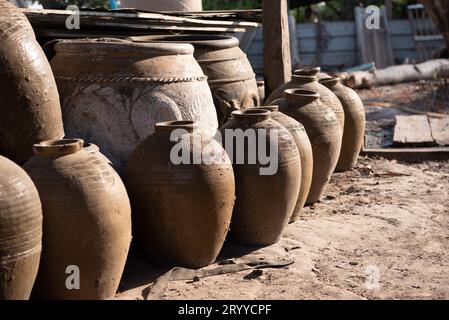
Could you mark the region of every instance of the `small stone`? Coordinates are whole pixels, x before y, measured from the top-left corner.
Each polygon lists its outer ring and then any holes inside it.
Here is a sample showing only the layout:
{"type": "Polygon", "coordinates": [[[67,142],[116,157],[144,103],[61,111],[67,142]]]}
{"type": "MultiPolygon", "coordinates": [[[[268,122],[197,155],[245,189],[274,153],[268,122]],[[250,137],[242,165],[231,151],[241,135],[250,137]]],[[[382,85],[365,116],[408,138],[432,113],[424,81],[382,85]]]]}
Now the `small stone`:
{"type": "Polygon", "coordinates": [[[358,262],[357,262],[352,261],[348,263],[353,266],[357,266],[358,264],[358,262]]]}
{"type": "Polygon", "coordinates": [[[328,200],[335,200],[336,198],[336,196],[332,195],[327,195],[326,198],[328,200]]]}

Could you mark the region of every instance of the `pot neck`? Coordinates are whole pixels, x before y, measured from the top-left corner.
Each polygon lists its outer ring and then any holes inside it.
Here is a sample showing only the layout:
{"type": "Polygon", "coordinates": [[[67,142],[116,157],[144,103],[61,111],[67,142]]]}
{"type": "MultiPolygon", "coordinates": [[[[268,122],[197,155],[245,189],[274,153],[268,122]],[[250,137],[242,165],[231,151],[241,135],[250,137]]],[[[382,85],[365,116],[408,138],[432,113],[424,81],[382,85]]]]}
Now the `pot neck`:
{"type": "Polygon", "coordinates": [[[52,140],[44,141],[34,145],[33,149],[36,155],[40,157],[59,157],[71,154],[74,154],[82,150],[85,142],[81,139],[62,139],[60,140],[52,140]]]}
{"type": "Polygon", "coordinates": [[[293,72],[293,75],[313,76],[317,76],[321,71],[321,68],[319,67],[312,67],[308,68],[304,68],[298,69],[293,72]]]}
{"type": "Polygon", "coordinates": [[[320,97],[319,93],[312,91],[308,90],[294,89],[288,89],[284,91],[284,96],[288,104],[289,105],[293,105],[296,107],[302,107],[314,102],[318,100],[320,97]]]}
{"type": "Polygon", "coordinates": [[[273,106],[263,106],[252,108],[250,109],[255,110],[263,110],[272,112],[276,112],[279,111],[279,106],[275,105],[271,105],[273,106]]]}
{"type": "Polygon", "coordinates": [[[340,84],[341,84],[341,82],[340,78],[336,77],[332,78],[324,78],[318,81],[320,82],[320,83],[330,89],[331,89],[340,84]]]}
{"type": "Polygon", "coordinates": [[[315,76],[297,75],[293,75],[292,77],[292,81],[293,83],[298,85],[302,85],[310,83],[313,83],[318,81],[318,78],[315,76]]]}
{"type": "Polygon", "coordinates": [[[271,111],[261,108],[248,108],[250,109],[237,110],[232,112],[232,116],[234,119],[254,122],[258,122],[270,119],[271,117],[271,111]]]}
{"type": "Polygon", "coordinates": [[[174,131],[175,130],[184,130],[189,133],[192,133],[199,128],[199,124],[193,121],[168,121],[166,122],[162,122],[155,124],[155,132],[160,133],[170,133],[174,131]]]}

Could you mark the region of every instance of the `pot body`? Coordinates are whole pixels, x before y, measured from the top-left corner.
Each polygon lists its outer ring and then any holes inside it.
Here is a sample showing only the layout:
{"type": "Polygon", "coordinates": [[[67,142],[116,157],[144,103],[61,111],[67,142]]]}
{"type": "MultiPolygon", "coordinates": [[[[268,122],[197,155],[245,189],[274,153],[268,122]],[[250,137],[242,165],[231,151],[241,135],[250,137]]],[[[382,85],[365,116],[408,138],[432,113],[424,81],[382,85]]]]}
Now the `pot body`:
{"type": "Polygon", "coordinates": [[[284,94],[284,90],[289,89],[293,89],[298,88],[300,89],[313,91],[319,93],[321,102],[328,107],[334,111],[337,116],[342,132],[344,131],[345,117],[345,113],[342,105],[339,99],[333,92],[323,85],[316,80],[303,83],[300,79],[298,82],[294,75],[291,81],[286,83],[273,91],[270,95],[266,101],[267,105],[273,104],[273,101],[282,98],[284,94]]]}
{"type": "Polygon", "coordinates": [[[275,101],[275,105],[279,105],[279,110],[289,116],[295,119],[304,126],[311,143],[313,156],[313,170],[312,181],[306,204],[311,204],[315,203],[321,199],[325,192],[329,181],[336,167],[339,157],[341,147],[342,135],[338,119],[332,109],[325,105],[318,99],[305,105],[301,105],[297,104],[293,101],[288,101],[285,98],[275,101]]]}
{"type": "Polygon", "coordinates": [[[38,270],[41,252],[42,228],[42,208],[38,192],[29,176],[18,165],[0,155],[0,271],[0,300],[21,300],[29,298],[38,270]]]}
{"type": "Polygon", "coordinates": [[[68,137],[80,137],[98,145],[107,158],[111,160],[118,171],[124,170],[128,157],[138,144],[153,132],[155,123],[167,120],[197,120],[205,130],[214,135],[218,125],[216,114],[214,109],[212,96],[203,72],[193,56],[193,48],[187,44],[153,43],[133,43],[128,40],[67,40],[59,42],[55,45],[56,54],[51,63],[61,95],[63,115],[68,137]]]}
{"type": "Polygon", "coordinates": [[[139,145],[130,158],[126,172],[127,187],[129,191],[133,210],[134,234],[140,246],[148,255],[154,264],[162,266],[181,266],[191,268],[198,268],[206,266],[214,262],[219,253],[226,237],[231,219],[235,195],[235,182],[231,163],[223,149],[216,141],[199,131],[185,131],[181,125],[182,135],[171,141],[171,132],[178,129],[175,121],[169,124],[158,124],[155,132],[139,145]],[[186,162],[178,161],[177,154],[183,150],[186,162]],[[209,162],[204,161],[204,156],[210,156],[213,161],[209,162]],[[193,158],[200,160],[193,163],[193,158]],[[173,150],[178,150],[174,156],[173,150]]]}
{"type": "Polygon", "coordinates": [[[339,160],[336,169],[337,172],[344,172],[352,169],[356,164],[361,150],[363,146],[366,122],[364,105],[358,94],[352,89],[341,84],[338,84],[330,88],[333,92],[340,100],[343,106],[345,114],[345,129],[343,134],[342,145],[339,160]]]}
{"type": "Polygon", "coordinates": [[[313,152],[310,140],[304,127],[301,123],[279,111],[272,112],[272,119],[279,123],[288,130],[294,139],[299,152],[301,163],[301,185],[296,205],[294,210],[290,219],[290,223],[296,221],[302,210],[306,202],[311,187],[313,172],[313,152]]]}
{"type": "Polygon", "coordinates": [[[41,48],[37,42],[32,28],[27,19],[15,6],[4,0],[0,0],[0,98],[2,102],[0,109],[0,153],[17,163],[22,164],[33,155],[32,145],[42,140],[53,139],[61,139],[64,135],[58,92],[51,68],[41,48]]]}
{"type": "MultiPolygon", "coordinates": [[[[301,183],[301,168],[300,157],[294,139],[288,131],[277,122],[271,119],[270,114],[267,110],[268,117],[255,118],[231,118],[219,129],[227,152],[231,152],[228,146],[232,146],[232,158],[236,182],[236,203],[232,219],[230,235],[232,240],[242,244],[259,246],[272,244],[279,241],[296,205],[301,183]],[[253,163],[248,159],[256,153],[254,146],[266,145],[268,150],[272,150],[271,154],[276,156],[277,167],[269,172],[260,171],[262,167],[269,167],[265,164],[261,164],[259,155],[253,163]],[[251,137],[242,141],[239,131],[251,137]],[[245,161],[239,161],[239,157],[243,156],[239,151],[244,153],[245,161]],[[259,129],[266,133],[265,135],[258,133],[259,129]],[[237,138],[233,141],[233,134],[237,134],[237,138]]],[[[271,159],[271,165],[275,159],[271,159]]]]}
{"type": "Polygon", "coordinates": [[[175,36],[161,36],[133,37],[133,41],[162,41],[182,43],[189,43],[195,47],[194,56],[201,67],[204,73],[208,78],[208,83],[212,92],[219,122],[221,125],[228,119],[232,111],[242,109],[258,106],[260,104],[257,84],[254,72],[246,55],[239,47],[239,43],[238,39],[230,36],[220,35],[179,35],[175,36]]]}
{"type": "Polygon", "coordinates": [[[44,215],[43,253],[33,296],[39,299],[110,299],[115,295],[125,264],[131,240],[131,210],[126,190],[120,178],[110,165],[93,154],[82,149],[84,141],[79,140],[64,140],[41,143],[37,154],[23,166],[35,183],[41,197],[44,215]]]}

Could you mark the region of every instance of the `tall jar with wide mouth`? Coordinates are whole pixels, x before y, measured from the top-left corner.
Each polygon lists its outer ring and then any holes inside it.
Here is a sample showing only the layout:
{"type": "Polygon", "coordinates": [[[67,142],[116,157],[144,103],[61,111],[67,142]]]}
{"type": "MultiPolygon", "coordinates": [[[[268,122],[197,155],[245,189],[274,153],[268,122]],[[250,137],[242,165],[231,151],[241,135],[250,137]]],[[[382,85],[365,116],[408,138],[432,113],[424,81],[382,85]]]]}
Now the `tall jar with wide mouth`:
{"type": "Polygon", "coordinates": [[[208,82],[213,94],[215,107],[216,107],[219,123],[222,124],[228,119],[232,111],[242,109],[258,106],[260,103],[256,78],[250,63],[246,55],[239,47],[239,42],[237,38],[225,35],[175,35],[171,36],[156,36],[134,37],[131,39],[136,42],[155,41],[164,41],[172,43],[188,43],[194,46],[195,49],[194,54],[195,58],[208,78],[208,82]]]}
{"type": "Polygon", "coordinates": [[[142,142],[133,153],[127,165],[126,176],[127,186],[130,196],[133,210],[134,232],[137,244],[154,265],[161,266],[181,266],[191,268],[200,268],[214,262],[223,244],[228,231],[234,204],[235,188],[233,169],[229,158],[218,142],[206,135],[197,124],[191,121],[170,121],[156,124],[154,133],[142,142]]]}
{"type": "Polygon", "coordinates": [[[136,146],[154,131],[154,124],[162,121],[175,120],[196,120],[204,130],[213,136],[218,126],[217,118],[210,89],[207,83],[207,78],[193,56],[193,48],[190,44],[172,43],[135,43],[126,40],[110,39],[88,39],[86,40],[64,40],[56,43],[54,47],[56,54],[51,62],[61,96],[64,121],[68,137],[80,137],[98,145],[107,158],[110,159],[119,172],[123,172],[127,159],[136,146]]]}
{"type": "Polygon", "coordinates": [[[233,164],[236,183],[236,201],[231,226],[230,236],[233,241],[247,245],[263,246],[273,244],[280,239],[291,217],[297,202],[301,181],[301,169],[300,156],[294,139],[287,129],[271,118],[271,111],[254,108],[234,111],[231,118],[220,128],[221,137],[233,164]]]}
{"type": "Polygon", "coordinates": [[[313,171],[312,182],[306,204],[311,204],[315,203],[321,199],[325,193],[330,179],[336,167],[339,157],[341,146],[342,137],[339,122],[334,112],[320,101],[319,94],[313,91],[298,89],[287,89],[284,93],[284,98],[275,101],[280,111],[302,123],[305,128],[311,142],[313,155],[313,171]]]}
{"type": "Polygon", "coordinates": [[[339,161],[336,169],[338,172],[342,172],[350,170],[356,165],[360,152],[363,146],[365,131],[365,111],[363,103],[358,94],[352,89],[341,84],[340,78],[326,78],[319,81],[331,90],[340,100],[343,106],[345,113],[345,129],[343,135],[342,146],[339,161]]]}
{"type": "Polygon", "coordinates": [[[326,87],[318,82],[318,76],[309,74],[294,73],[291,80],[278,88],[270,94],[266,101],[267,105],[273,104],[275,100],[282,98],[286,89],[296,89],[296,88],[305,90],[314,91],[320,95],[319,100],[325,105],[333,110],[337,116],[339,121],[340,127],[343,133],[344,127],[344,110],[342,105],[340,101],[336,95],[330,90],[326,87]]]}
{"type": "Polygon", "coordinates": [[[131,210],[127,192],[121,179],[109,164],[83,148],[85,142],[80,139],[47,140],[33,146],[36,155],[23,166],[35,184],[41,198],[43,209],[43,250],[38,274],[32,296],[38,299],[76,300],[83,299],[93,300],[114,298],[124,268],[131,240],[131,210]],[[67,279],[71,274],[72,278],[67,279]]]}

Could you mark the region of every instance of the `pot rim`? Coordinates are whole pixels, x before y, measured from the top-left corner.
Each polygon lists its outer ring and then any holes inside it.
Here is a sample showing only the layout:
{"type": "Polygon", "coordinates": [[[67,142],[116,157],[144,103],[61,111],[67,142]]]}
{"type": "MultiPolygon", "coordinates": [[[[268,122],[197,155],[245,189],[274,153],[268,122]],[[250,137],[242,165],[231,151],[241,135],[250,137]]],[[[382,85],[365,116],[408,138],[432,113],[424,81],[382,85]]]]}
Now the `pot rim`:
{"type": "Polygon", "coordinates": [[[238,39],[232,36],[224,35],[207,35],[185,34],[180,35],[165,35],[139,36],[127,38],[136,43],[150,43],[159,42],[163,43],[186,44],[192,44],[196,48],[219,49],[226,49],[231,48],[238,47],[239,43],[238,39]]]}
{"type": "Polygon", "coordinates": [[[288,89],[284,90],[284,96],[287,102],[299,103],[301,105],[299,106],[304,106],[317,100],[320,98],[320,94],[317,92],[309,90],[306,90],[298,88],[294,88],[292,89],[288,89]]]}
{"type": "Polygon", "coordinates": [[[271,112],[275,112],[279,111],[279,106],[277,105],[271,105],[267,106],[262,106],[251,108],[252,110],[256,109],[263,110],[267,110],[271,112]]]}
{"type": "Polygon", "coordinates": [[[193,46],[187,43],[155,42],[151,42],[139,43],[117,38],[89,38],[85,39],[80,39],[58,40],[54,46],[55,53],[91,53],[107,55],[114,55],[119,53],[126,54],[143,54],[152,56],[167,55],[180,55],[193,54],[194,50],[193,46]]]}
{"type": "Polygon", "coordinates": [[[341,81],[340,77],[331,77],[329,78],[324,78],[319,80],[319,84],[320,83],[329,88],[332,88],[337,85],[341,83],[341,81]]]}
{"type": "Polygon", "coordinates": [[[189,120],[171,120],[173,121],[168,121],[156,123],[154,127],[157,132],[169,132],[173,131],[177,129],[181,129],[185,130],[190,133],[194,131],[199,128],[199,124],[197,122],[189,120]]]}
{"type": "Polygon", "coordinates": [[[251,119],[256,120],[254,119],[261,120],[265,120],[271,118],[271,114],[272,112],[266,109],[258,108],[249,108],[247,109],[237,110],[233,111],[231,115],[235,119],[251,119]]]}
{"type": "Polygon", "coordinates": [[[294,70],[293,75],[310,76],[315,76],[321,72],[321,67],[317,66],[315,67],[309,67],[301,68],[294,70]]]}
{"type": "Polygon", "coordinates": [[[55,157],[73,154],[77,152],[82,150],[84,145],[84,140],[80,139],[56,139],[54,140],[47,140],[33,145],[33,149],[36,155],[42,157],[55,157]]]}

